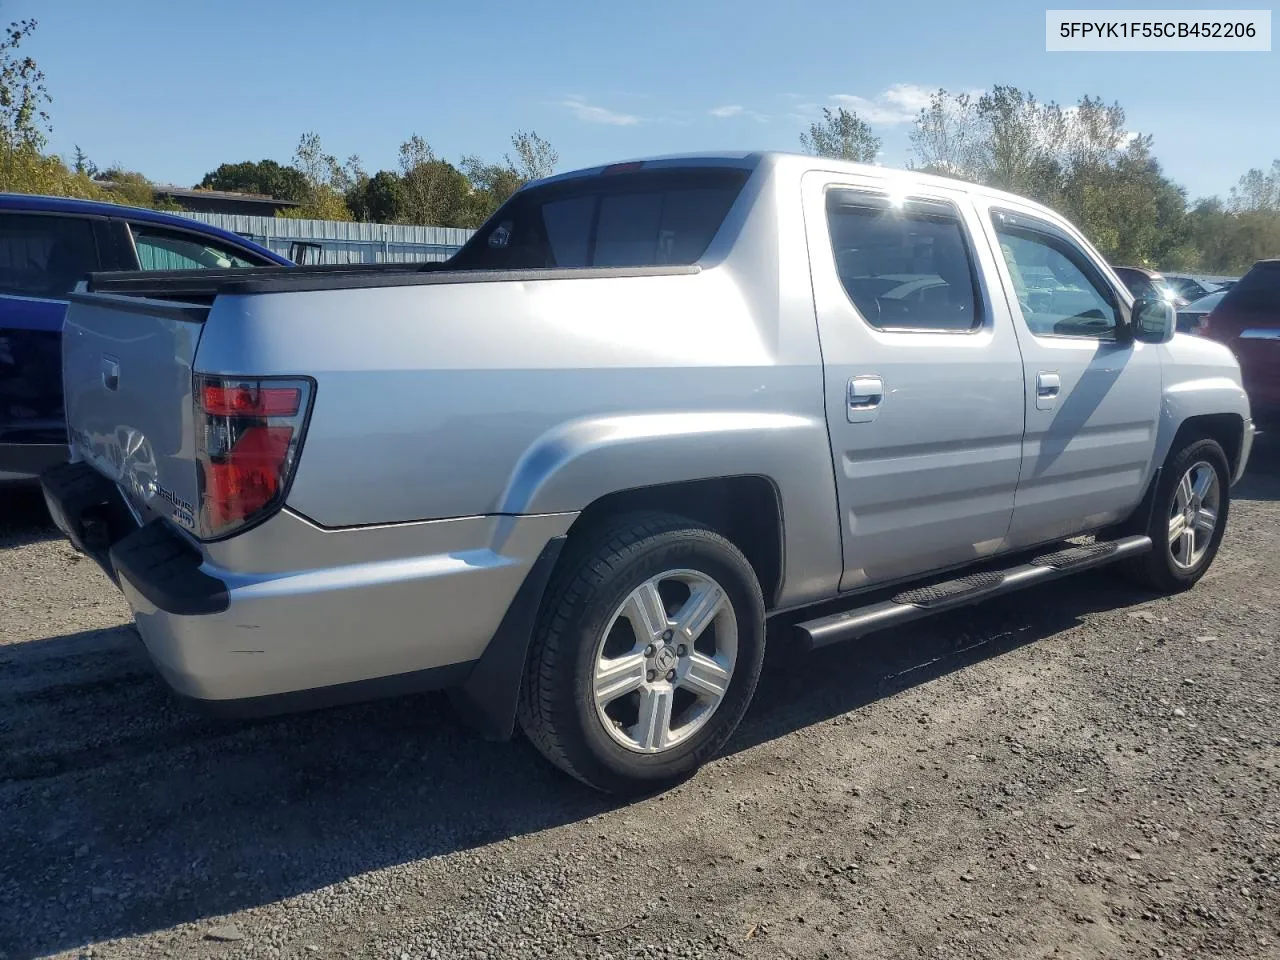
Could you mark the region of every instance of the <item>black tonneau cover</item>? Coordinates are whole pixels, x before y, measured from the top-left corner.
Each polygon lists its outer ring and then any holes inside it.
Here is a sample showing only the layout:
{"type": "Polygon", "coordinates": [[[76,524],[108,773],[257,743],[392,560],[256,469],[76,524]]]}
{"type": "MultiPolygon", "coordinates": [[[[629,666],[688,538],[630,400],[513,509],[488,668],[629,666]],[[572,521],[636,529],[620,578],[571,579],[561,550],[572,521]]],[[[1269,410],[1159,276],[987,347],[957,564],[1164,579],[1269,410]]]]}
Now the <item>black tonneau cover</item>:
{"type": "Polygon", "coordinates": [[[219,293],[229,293],[239,284],[252,280],[266,281],[283,280],[305,283],[323,278],[325,283],[384,275],[408,276],[441,269],[445,264],[438,262],[419,263],[334,264],[150,271],[115,271],[90,273],[87,278],[87,291],[94,293],[105,293],[162,299],[211,298],[219,293]]]}
{"type": "Polygon", "coordinates": [[[186,303],[209,303],[216,295],[278,293],[460,283],[513,282],[577,278],[584,279],[685,275],[700,273],[699,265],[671,265],[620,267],[584,267],[513,270],[451,270],[449,262],[411,264],[319,265],[300,267],[259,267],[216,270],[105,272],[89,274],[87,290],[91,293],[104,293],[160,300],[180,300],[186,303]]]}

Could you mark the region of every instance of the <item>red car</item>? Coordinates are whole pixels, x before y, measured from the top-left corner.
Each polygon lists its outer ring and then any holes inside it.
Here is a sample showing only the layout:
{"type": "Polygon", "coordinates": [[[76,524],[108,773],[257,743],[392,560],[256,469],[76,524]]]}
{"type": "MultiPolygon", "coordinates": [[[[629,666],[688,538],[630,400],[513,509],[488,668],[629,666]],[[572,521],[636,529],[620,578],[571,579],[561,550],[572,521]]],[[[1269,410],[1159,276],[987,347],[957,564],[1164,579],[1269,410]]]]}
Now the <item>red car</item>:
{"type": "Polygon", "coordinates": [[[1225,295],[1219,304],[1209,313],[1196,333],[1225,344],[1234,352],[1241,366],[1243,383],[1249,398],[1254,421],[1280,431],[1280,259],[1258,261],[1225,295]]]}

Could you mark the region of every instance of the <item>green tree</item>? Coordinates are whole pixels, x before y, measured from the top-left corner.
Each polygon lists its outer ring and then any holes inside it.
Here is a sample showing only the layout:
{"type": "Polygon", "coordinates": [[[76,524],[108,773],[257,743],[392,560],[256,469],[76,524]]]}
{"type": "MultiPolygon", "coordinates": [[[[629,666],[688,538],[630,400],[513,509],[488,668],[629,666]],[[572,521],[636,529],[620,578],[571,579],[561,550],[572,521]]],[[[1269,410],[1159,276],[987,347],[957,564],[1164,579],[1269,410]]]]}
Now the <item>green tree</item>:
{"type": "Polygon", "coordinates": [[[309,186],[305,175],[296,168],[267,159],[259,161],[245,161],[237,163],[225,163],[208,173],[196,185],[196,189],[203,189],[260,194],[278,199],[303,202],[307,199],[309,186]]]}
{"type": "Polygon", "coordinates": [[[1280,213],[1257,209],[1235,210],[1217,197],[1201,199],[1188,214],[1190,245],[1197,255],[1195,266],[1205,271],[1215,273],[1238,274],[1248,270],[1257,260],[1276,256],[1280,249],[1280,213]]]}
{"type": "Polygon", "coordinates": [[[916,160],[910,165],[929,173],[967,179],[979,179],[982,163],[983,139],[982,122],[978,115],[976,101],[967,93],[953,95],[940,88],[931,95],[930,104],[921,111],[910,134],[910,143],[916,160]]]}
{"type": "Polygon", "coordinates": [[[1229,209],[1238,213],[1251,211],[1280,213],[1280,159],[1275,159],[1269,171],[1265,172],[1257,168],[1251,169],[1241,177],[1237,185],[1230,190],[1228,205],[1229,209]]]}
{"type": "Polygon", "coordinates": [[[1127,131],[1123,108],[1086,95],[1070,108],[1038,100],[1031,92],[1000,84],[978,98],[938,91],[918,117],[910,137],[915,161],[922,169],[956,176],[1014,192],[1051,206],[1078,225],[1104,255],[1116,262],[1164,266],[1170,269],[1192,265],[1199,258],[1187,217],[1185,192],[1165,176],[1152,151],[1152,140],[1127,131]]]}
{"type": "Polygon", "coordinates": [[[467,226],[478,227],[525,183],[552,176],[560,158],[551,144],[533,132],[517,131],[511,138],[515,156],[507,153],[501,163],[489,163],[474,154],[462,157],[461,167],[470,183],[472,190],[468,205],[467,226]]]}
{"type": "Polygon", "coordinates": [[[353,216],[346,203],[344,194],[352,185],[359,171],[359,158],[352,157],[345,166],[324,151],[318,134],[309,132],[303,134],[295,151],[293,167],[301,173],[305,181],[305,188],[301,206],[283,211],[278,216],[296,219],[352,220],[353,216]]]}
{"type": "Polygon", "coordinates": [[[33,57],[20,54],[20,46],[35,30],[38,21],[28,19],[11,22],[0,36],[0,137],[7,148],[31,147],[39,151],[45,146],[50,120],[46,107],[52,102],[45,85],[45,77],[33,57]]]}
{"type": "Polygon", "coordinates": [[[800,141],[803,149],[810,154],[864,163],[872,163],[878,154],[882,144],[881,138],[875,135],[869,125],[855,114],[841,107],[834,113],[828,108],[823,108],[823,121],[810,124],[809,132],[800,134],[800,141]]]}
{"type": "Polygon", "coordinates": [[[406,222],[421,225],[459,227],[471,225],[471,184],[464,173],[446,161],[437,157],[427,142],[415,133],[400,146],[400,161],[404,194],[406,222]]]}
{"type": "Polygon", "coordinates": [[[358,221],[389,223],[405,222],[406,210],[404,184],[401,176],[393,171],[381,170],[354,187],[347,193],[347,204],[358,221]]]}
{"type": "Polygon", "coordinates": [[[1064,164],[1056,148],[1066,140],[1064,113],[1055,103],[1042,104],[1031,94],[1014,87],[997,85],[976,100],[975,109],[983,136],[978,157],[980,175],[984,183],[1055,205],[1059,202],[1064,164]]]}
{"type": "Polygon", "coordinates": [[[490,164],[475,156],[463,156],[461,167],[472,188],[469,200],[467,227],[478,227],[527,181],[510,163],[490,164]]]}
{"type": "Polygon", "coordinates": [[[151,207],[156,199],[152,183],[141,173],[114,166],[100,172],[95,178],[121,202],[132,206],[151,207]]]}
{"type": "Polygon", "coordinates": [[[74,152],[72,168],[75,173],[84,175],[93,178],[99,173],[97,166],[88,157],[77,143],[74,148],[74,152]]]}
{"type": "Polygon", "coordinates": [[[87,176],[74,174],[59,159],[43,155],[49,127],[47,106],[52,102],[45,85],[45,77],[34,59],[22,53],[21,45],[35,30],[37,23],[33,20],[18,20],[10,23],[0,34],[0,190],[16,192],[90,196],[98,193],[87,176]]]}
{"type": "Polygon", "coordinates": [[[545,178],[553,174],[559,161],[559,155],[549,142],[540,137],[533,131],[517,131],[512,137],[512,142],[517,158],[513,161],[509,153],[506,158],[506,167],[514,172],[524,182],[545,178]]]}

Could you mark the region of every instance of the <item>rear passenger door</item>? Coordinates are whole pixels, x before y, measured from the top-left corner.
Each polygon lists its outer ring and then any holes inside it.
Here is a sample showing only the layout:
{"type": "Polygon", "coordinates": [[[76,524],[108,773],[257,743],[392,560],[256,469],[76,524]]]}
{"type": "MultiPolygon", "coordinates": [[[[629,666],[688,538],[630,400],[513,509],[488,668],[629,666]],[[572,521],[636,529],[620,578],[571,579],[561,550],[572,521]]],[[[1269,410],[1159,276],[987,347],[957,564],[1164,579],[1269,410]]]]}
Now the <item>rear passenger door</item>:
{"type": "Polygon", "coordinates": [[[833,451],[844,555],[843,589],[853,589],[977,560],[1002,549],[1013,510],[1024,424],[1022,364],[1008,309],[997,283],[992,251],[983,238],[972,206],[964,191],[933,187],[905,190],[896,181],[844,176],[817,171],[806,174],[803,189],[815,307],[825,370],[827,418],[833,451]]]}
{"type": "Polygon", "coordinates": [[[984,225],[1001,257],[999,267],[1016,324],[1026,371],[1026,427],[1022,469],[1009,536],[1011,547],[1028,546],[1102,527],[1126,517],[1142,498],[1152,466],[1161,400],[1161,371],[1158,347],[1131,341],[1119,288],[1108,279],[1101,261],[1069,229],[1029,209],[979,200],[984,225]]]}

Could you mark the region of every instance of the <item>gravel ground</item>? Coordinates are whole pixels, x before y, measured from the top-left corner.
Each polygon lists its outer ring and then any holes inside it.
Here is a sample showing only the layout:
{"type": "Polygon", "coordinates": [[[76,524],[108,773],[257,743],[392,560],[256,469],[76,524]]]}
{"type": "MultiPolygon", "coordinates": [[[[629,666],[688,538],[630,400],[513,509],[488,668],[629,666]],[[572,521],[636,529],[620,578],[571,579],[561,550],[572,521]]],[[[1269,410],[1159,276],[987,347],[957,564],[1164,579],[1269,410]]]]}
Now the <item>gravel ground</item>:
{"type": "Polygon", "coordinates": [[[0,960],[41,955],[121,957],[698,957],[1280,957],[1280,545],[1280,445],[1261,446],[1237,497],[1224,550],[1198,589],[1170,599],[1140,593],[1104,570],[808,657],[774,646],[760,695],[726,755],[680,789],[625,806],[590,792],[547,767],[523,741],[491,745],[472,739],[440,696],[423,696],[250,724],[203,719],[172,700],[148,669],[123,603],[103,575],[53,535],[34,500],[4,494],[0,540],[0,960]]]}

